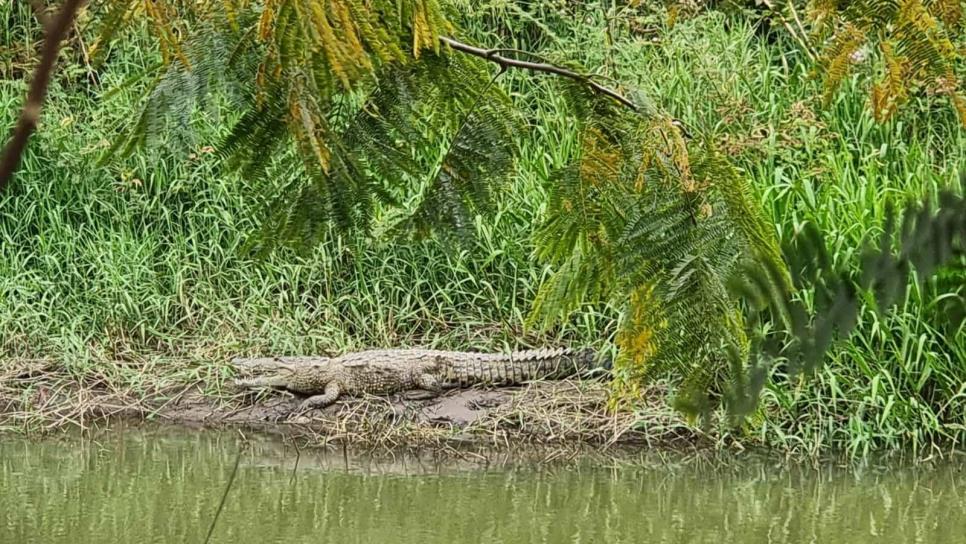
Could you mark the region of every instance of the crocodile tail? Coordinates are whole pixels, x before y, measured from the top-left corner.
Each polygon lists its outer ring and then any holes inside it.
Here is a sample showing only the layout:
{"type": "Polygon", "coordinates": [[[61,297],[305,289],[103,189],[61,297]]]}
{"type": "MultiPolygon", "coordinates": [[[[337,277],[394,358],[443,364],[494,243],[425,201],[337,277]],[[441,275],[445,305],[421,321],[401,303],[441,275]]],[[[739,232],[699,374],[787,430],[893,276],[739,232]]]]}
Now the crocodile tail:
{"type": "Polygon", "coordinates": [[[518,353],[516,359],[521,362],[530,361],[530,365],[524,364],[528,375],[525,379],[557,379],[572,376],[590,377],[602,374],[609,374],[610,361],[601,361],[596,351],[590,348],[578,349],[561,348],[550,350],[538,350],[518,353]]]}
{"type": "Polygon", "coordinates": [[[560,379],[576,375],[589,377],[607,373],[607,369],[602,369],[595,351],[591,349],[577,350],[566,348],[518,351],[507,354],[482,354],[469,358],[456,356],[446,359],[445,383],[462,386],[474,384],[512,384],[535,380],[550,379],[560,379]]]}
{"type": "Polygon", "coordinates": [[[577,375],[589,377],[604,376],[610,375],[613,365],[611,356],[603,354],[598,354],[597,351],[591,348],[585,348],[576,351],[572,358],[575,369],[577,375]]]}

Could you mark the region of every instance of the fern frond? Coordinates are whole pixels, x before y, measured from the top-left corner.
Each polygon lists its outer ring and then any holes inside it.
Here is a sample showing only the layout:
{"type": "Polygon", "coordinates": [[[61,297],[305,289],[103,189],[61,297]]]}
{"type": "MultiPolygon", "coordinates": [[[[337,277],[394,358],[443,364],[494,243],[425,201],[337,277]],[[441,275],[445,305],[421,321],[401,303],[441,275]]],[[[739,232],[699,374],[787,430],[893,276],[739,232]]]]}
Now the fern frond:
{"type": "Polygon", "coordinates": [[[966,98],[961,93],[957,92],[950,93],[950,98],[962,124],[966,127],[966,98]]]}
{"type": "MultiPolygon", "coordinates": [[[[912,278],[912,284],[920,286],[936,272],[942,280],[943,264],[966,263],[966,198],[947,188],[940,194],[935,205],[929,197],[922,203],[909,202],[903,211],[900,224],[895,213],[888,213],[880,240],[865,240],[859,277],[832,264],[821,233],[813,224],[806,224],[785,251],[793,271],[797,271],[796,286],[807,284],[815,291],[813,312],[807,311],[803,302],[795,297],[793,291],[782,287],[776,270],[766,263],[750,263],[729,287],[735,295],[750,302],[755,311],[770,311],[782,328],[757,349],[743,355],[736,352],[731,355],[736,378],[726,398],[732,404],[728,410],[738,417],[747,415],[765,384],[770,364],[780,356],[786,363],[786,372],[792,375],[812,372],[825,360],[824,356],[837,339],[847,338],[856,325],[861,306],[869,302],[877,312],[886,313],[903,298],[912,278]],[[744,364],[750,354],[751,364],[744,364]]],[[[966,314],[949,315],[949,326],[954,335],[961,333],[966,314]]],[[[962,269],[954,273],[957,286],[962,284],[962,269]]]]}
{"type": "MultiPolygon", "coordinates": [[[[146,95],[144,110],[125,142],[112,150],[131,150],[139,144],[193,146],[193,123],[213,93],[232,96],[238,117],[218,151],[246,176],[270,176],[282,157],[298,157],[299,167],[285,172],[305,183],[286,186],[287,194],[278,197],[265,223],[279,229],[273,234],[264,229],[256,245],[267,247],[281,243],[311,245],[330,222],[342,232],[367,230],[376,204],[395,202],[400,187],[416,183],[426,165],[413,163],[416,152],[438,147],[456,127],[458,117],[488,77],[480,62],[459,62],[425,51],[438,51],[439,34],[453,30],[437,0],[267,0],[259,6],[245,0],[210,0],[199,2],[118,0],[111,20],[145,17],[157,37],[165,69],[146,95]],[[427,121],[427,112],[435,113],[431,123],[427,121]]],[[[423,218],[423,227],[438,220],[465,227],[471,215],[489,208],[487,184],[511,171],[507,120],[500,116],[510,109],[495,90],[484,97],[484,105],[472,115],[426,192],[424,209],[413,216],[423,218]],[[427,210],[446,199],[455,214],[430,216],[427,210]],[[484,157],[483,148],[495,154],[484,157]]]]}
{"type": "Polygon", "coordinates": [[[962,22],[964,9],[962,0],[926,0],[926,6],[932,13],[936,13],[940,20],[942,20],[948,29],[956,29],[962,22]]]}
{"type": "MultiPolygon", "coordinates": [[[[710,146],[697,148],[693,154],[694,175],[712,188],[731,223],[740,234],[750,254],[757,261],[770,263],[775,269],[784,270],[784,261],[781,248],[775,235],[774,228],[766,218],[761,208],[753,198],[753,190],[747,179],[742,176],[729,161],[710,146]]],[[[783,286],[790,286],[791,278],[786,274],[783,278],[783,286]]],[[[715,213],[712,206],[711,213],[715,213]]]]}
{"type": "Polygon", "coordinates": [[[729,350],[746,351],[748,344],[737,299],[728,292],[728,283],[744,262],[764,259],[783,267],[775,236],[754,206],[748,185],[713,149],[689,148],[679,132],[666,117],[616,111],[593,100],[582,110],[587,117],[578,120],[582,130],[581,155],[574,164],[551,177],[549,216],[537,232],[537,256],[556,269],[539,291],[530,320],[539,324],[562,318],[583,303],[607,300],[623,303],[624,317],[617,338],[619,354],[616,364],[615,392],[619,397],[642,380],[668,374],[680,377],[685,388],[712,387],[727,368],[729,350]]]}
{"type": "Polygon", "coordinates": [[[101,16],[100,31],[88,50],[93,63],[97,65],[102,62],[108,48],[118,30],[124,27],[125,21],[129,18],[140,0],[115,0],[106,4],[106,10],[101,16]]]}
{"type": "Polygon", "coordinates": [[[855,59],[864,56],[857,53],[868,43],[877,44],[884,67],[884,77],[871,87],[871,106],[876,119],[883,120],[893,115],[918,90],[948,96],[961,117],[959,94],[961,85],[957,65],[961,65],[961,56],[955,45],[955,40],[963,36],[962,16],[963,0],[859,0],[851,2],[820,1],[814,1],[810,11],[818,29],[832,27],[835,33],[824,50],[816,69],[825,82],[825,103],[829,102],[850,72],[855,59]]]}
{"type": "Polygon", "coordinates": [[[825,93],[823,99],[826,104],[830,103],[835,93],[852,70],[854,56],[866,42],[866,35],[861,28],[854,24],[848,23],[835,34],[830,45],[824,50],[822,56],[819,60],[818,68],[824,76],[825,93]]]}
{"type": "MultiPolygon", "coordinates": [[[[665,347],[660,344],[660,339],[670,324],[663,311],[661,300],[655,292],[655,283],[645,282],[635,288],[629,293],[621,325],[616,341],[621,347],[621,358],[627,361],[654,361],[665,347]]],[[[640,384],[645,383],[648,378],[645,365],[625,364],[618,365],[619,371],[615,372],[613,388],[616,394],[612,397],[614,403],[620,403],[622,399],[636,398],[640,384]]]]}
{"type": "Polygon", "coordinates": [[[412,216],[404,223],[406,230],[427,234],[432,231],[455,235],[464,244],[475,236],[474,217],[493,210],[492,193],[504,185],[514,170],[513,126],[507,122],[514,115],[503,97],[480,96],[482,102],[466,113],[467,117],[460,126],[422,195],[421,201],[412,216]]]}
{"type": "MultiPolygon", "coordinates": [[[[352,111],[337,129],[329,128],[317,138],[309,138],[309,131],[297,128],[295,140],[302,152],[304,165],[305,175],[313,179],[311,190],[283,193],[272,206],[275,217],[266,223],[272,227],[263,231],[260,243],[264,248],[282,243],[308,247],[317,242],[327,222],[333,221],[340,232],[368,231],[376,205],[398,206],[400,196],[415,191],[419,194],[414,210],[389,229],[393,232],[423,234],[438,232],[465,241],[475,234],[475,217],[492,210],[492,193],[512,174],[515,151],[512,135],[520,131],[507,96],[497,86],[487,85],[488,74],[480,62],[462,57],[425,54],[416,62],[388,65],[376,78],[377,84],[362,101],[348,100],[342,104],[352,111]],[[316,207],[320,195],[327,204],[324,213],[301,214],[294,210],[316,207]],[[437,157],[434,164],[413,157],[437,157]],[[324,156],[317,156],[325,144],[324,156]],[[441,142],[447,145],[441,154],[441,142]]],[[[333,123],[315,114],[307,125],[315,127],[333,123]]]]}
{"type": "Polygon", "coordinates": [[[893,115],[908,97],[906,75],[908,71],[907,66],[902,59],[897,57],[893,47],[889,42],[881,42],[880,47],[885,65],[885,75],[881,81],[873,85],[871,98],[872,110],[876,119],[882,121],[893,115]]]}

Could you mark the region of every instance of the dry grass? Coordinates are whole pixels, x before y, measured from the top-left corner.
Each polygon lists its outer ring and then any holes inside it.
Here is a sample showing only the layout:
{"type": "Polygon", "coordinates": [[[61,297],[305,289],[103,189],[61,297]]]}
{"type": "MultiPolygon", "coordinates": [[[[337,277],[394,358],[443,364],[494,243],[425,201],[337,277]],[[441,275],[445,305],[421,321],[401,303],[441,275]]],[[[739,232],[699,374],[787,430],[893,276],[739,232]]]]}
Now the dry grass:
{"type": "Polygon", "coordinates": [[[129,387],[96,372],[85,372],[82,377],[73,376],[62,365],[46,360],[4,360],[0,366],[0,431],[11,431],[29,434],[45,434],[69,428],[77,428],[87,431],[112,418],[123,417],[134,417],[141,418],[151,413],[156,407],[151,404],[158,391],[137,393],[129,387]]]}
{"type": "Polygon", "coordinates": [[[510,401],[495,408],[473,425],[472,430],[491,437],[495,443],[502,442],[509,447],[511,441],[523,440],[532,444],[579,443],[607,447],[625,444],[641,444],[653,447],[689,447],[701,438],[697,430],[685,424],[680,415],[674,412],[666,401],[666,391],[658,386],[648,389],[639,403],[637,412],[608,410],[606,385],[596,382],[567,381],[532,383],[513,396],[510,401]]]}
{"type": "Polygon", "coordinates": [[[561,453],[589,449],[602,450],[632,446],[679,450],[691,450],[711,443],[699,430],[686,424],[665,402],[665,390],[656,387],[648,391],[649,399],[636,411],[611,412],[608,408],[606,386],[600,383],[565,380],[553,382],[534,382],[506,393],[504,398],[482,409],[478,418],[466,424],[438,421],[429,416],[436,401],[406,402],[378,397],[344,400],[334,408],[312,417],[296,416],[287,420],[287,425],[313,443],[347,443],[357,446],[381,449],[428,447],[440,449],[474,447],[508,450],[521,446],[552,449],[561,453]]]}
{"type": "Polygon", "coordinates": [[[44,434],[68,429],[95,430],[113,420],[140,422],[155,420],[174,424],[248,428],[284,435],[312,448],[340,444],[372,450],[427,448],[454,452],[482,448],[508,451],[521,446],[546,450],[552,458],[589,450],[610,450],[629,446],[690,451],[712,443],[698,430],[690,426],[668,407],[664,388],[649,388],[636,411],[608,411],[606,385],[598,382],[564,381],[534,382],[518,388],[454,391],[441,398],[422,400],[372,396],[344,399],[327,409],[304,414],[298,412],[299,399],[285,394],[219,394],[219,383],[197,382],[138,390],[106,376],[85,372],[80,378],[49,362],[40,360],[5,361],[0,372],[0,429],[28,434],[44,434]],[[467,419],[448,418],[445,406],[466,404],[467,419]]]}

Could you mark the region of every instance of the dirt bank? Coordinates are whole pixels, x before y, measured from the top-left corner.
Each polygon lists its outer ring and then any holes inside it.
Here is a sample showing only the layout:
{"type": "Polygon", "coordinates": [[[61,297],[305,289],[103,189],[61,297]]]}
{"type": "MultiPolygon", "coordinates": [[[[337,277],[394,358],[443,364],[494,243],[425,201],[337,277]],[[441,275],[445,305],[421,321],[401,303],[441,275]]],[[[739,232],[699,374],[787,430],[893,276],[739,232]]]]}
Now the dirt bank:
{"type": "Polygon", "coordinates": [[[78,378],[45,361],[5,361],[0,372],[0,430],[33,433],[52,432],[69,428],[94,428],[112,419],[159,422],[188,426],[218,428],[237,427],[301,437],[311,446],[338,443],[367,447],[453,447],[464,444],[508,449],[520,445],[602,449],[629,445],[691,450],[707,445],[707,439],[667,406],[665,391],[657,387],[645,393],[637,412],[608,412],[605,384],[572,380],[537,382],[515,387],[453,390],[433,399],[411,400],[403,396],[344,398],[324,410],[298,411],[300,399],[282,392],[256,394],[236,391],[219,380],[164,385],[163,381],[142,380],[142,387],[122,386],[111,377],[90,373],[78,378]]]}

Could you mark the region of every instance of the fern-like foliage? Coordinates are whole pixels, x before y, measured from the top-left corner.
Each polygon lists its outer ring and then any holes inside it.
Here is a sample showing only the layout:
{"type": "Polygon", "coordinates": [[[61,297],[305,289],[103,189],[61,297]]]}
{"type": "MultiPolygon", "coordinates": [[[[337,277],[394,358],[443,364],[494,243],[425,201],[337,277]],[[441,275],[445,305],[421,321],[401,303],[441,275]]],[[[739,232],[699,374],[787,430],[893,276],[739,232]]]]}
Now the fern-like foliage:
{"type": "MultiPolygon", "coordinates": [[[[187,10],[173,31],[154,18],[164,61],[130,141],[136,144],[164,134],[170,141],[174,132],[191,129],[194,111],[217,89],[235,90],[238,117],[218,151],[246,176],[274,175],[285,181],[254,244],[264,250],[282,243],[308,248],[332,227],[341,233],[369,230],[378,207],[392,204],[406,212],[392,230],[411,233],[441,232],[460,240],[472,235],[476,216],[489,210],[494,192],[513,170],[517,125],[510,100],[493,81],[514,62],[481,49],[440,47],[439,32],[452,30],[433,0],[266,0],[258,9],[240,0],[215,9],[220,16],[196,15],[195,9],[168,3],[166,9],[187,10]]],[[[549,211],[536,236],[537,257],[557,270],[536,295],[532,320],[546,325],[588,302],[608,300],[625,304],[625,318],[618,337],[617,400],[651,377],[669,373],[683,376],[686,388],[713,388],[718,373],[726,370],[729,350],[746,353],[749,345],[738,300],[726,287],[746,262],[763,260],[779,270],[783,265],[774,235],[760,213],[744,178],[709,145],[691,143],[671,119],[592,85],[575,71],[540,65],[536,70],[561,74],[561,91],[580,130],[580,157],[551,176],[549,211]]],[[[139,0],[118,0],[125,6],[142,6],[139,0]]],[[[109,12],[108,20],[126,17],[109,12]]]]}
{"type": "MultiPolygon", "coordinates": [[[[868,240],[862,252],[862,262],[857,275],[833,266],[821,233],[813,224],[806,224],[784,250],[796,287],[811,287],[815,291],[814,310],[810,313],[785,282],[785,268],[777,268],[765,261],[751,262],[729,287],[730,292],[749,303],[753,313],[766,312],[778,327],[766,338],[756,340],[756,348],[745,354],[732,350],[730,354],[733,381],[723,396],[731,414],[740,419],[756,409],[758,397],[776,360],[783,360],[790,375],[815,372],[836,340],[847,338],[855,326],[862,303],[872,300],[877,311],[884,313],[903,298],[913,279],[920,286],[935,273],[942,275],[946,265],[959,262],[960,271],[952,273],[962,281],[961,266],[966,260],[966,198],[949,189],[940,194],[935,204],[928,198],[922,203],[911,202],[905,206],[899,222],[895,213],[889,213],[878,241],[868,240]]],[[[960,297],[958,308],[949,304],[947,317],[950,336],[963,335],[966,318],[960,297]]],[[[685,392],[686,406],[697,413],[706,404],[706,391],[696,387],[685,392]]]]}
{"type": "Polygon", "coordinates": [[[624,321],[617,338],[620,354],[615,366],[617,400],[632,397],[637,386],[650,378],[667,373],[683,376],[687,387],[712,388],[717,373],[726,370],[728,345],[744,353],[748,344],[738,300],[727,289],[732,276],[749,260],[765,260],[780,270],[783,266],[775,238],[750,196],[749,188],[738,173],[711,148],[698,146],[689,152],[687,140],[668,118],[619,110],[590,96],[581,88],[571,88],[570,94],[577,103],[596,105],[583,109],[581,155],[575,164],[556,173],[549,183],[552,189],[549,214],[538,235],[538,256],[557,269],[538,294],[532,320],[545,323],[561,317],[588,301],[614,300],[625,304],[624,321]]]}
{"type": "MultiPolygon", "coordinates": [[[[384,79],[392,81],[388,102],[383,96],[373,104],[378,112],[381,103],[386,104],[384,111],[391,112],[389,119],[366,114],[366,127],[378,122],[391,132],[414,121],[421,121],[420,132],[409,136],[408,141],[423,151],[422,155],[439,158],[422,171],[409,172],[411,178],[419,179],[417,201],[413,213],[395,225],[395,231],[423,236],[433,231],[466,242],[474,235],[472,218],[493,209],[494,193],[504,187],[514,171],[515,149],[514,138],[524,130],[508,96],[494,84],[499,74],[491,75],[479,64],[460,57],[448,56],[420,62],[412,82],[424,88],[407,87],[408,97],[398,94],[398,84],[408,80],[398,74],[384,79]],[[439,154],[426,151],[441,144],[443,151],[439,154]]],[[[384,178],[393,177],[397,162],[386,159],[379,170],[384,178]]],[[[378,145],[383,133],[365,130],[370,145],[378,145]]],[[[370,156],[379,156],[373,149],[370,156]]]]}
{"type": "Polygon", "coordinates": [[[103,4],[104,30],[94,50],[103,50],[117,28],[127,20],[146,17],[159,42],[163,61],[147,92],[143,112],[112,152],[129,152],[142,144],[190,145],[194,118],[214,96],[229,96],[238,115],[219,150],[228,163],[249,177],[271,175],[288,181],[271,205],[261,233],[252,244],[265,250],[283,243],[309,248],[332,226],[342,233],[369,230],[377,204],[399,204],[399,196],[414,189],[422,194],[412,215],[399,222],[424,232],[434,228],[465,239],[476,215],[491,208],[490,192],[512,172],[512,134],[517,130],[507,96],[491,82],[491,66],[483,60],[451,53],[440,47],[439,34],[453,30],[436,0],[377,1],[347,0],[271,0],[258,4],[243,0],[199,2],[113,0],[103,4]],[[413,157],[438,157],[435,164],[422,164],[413,157]]]}
{"type": "Polygon", "coordinates": [[[966,105],[961,78],[962,54],[960,49],[963,36],[963,11],[966,4],[961,0],[813,0],[808,9],[816,28],[815,41],[826,41],[816,70],[825,80],[826,101],[830,100],[854,67],[874,50],[877,54],[882,74],[871,88],[871,108],[878,120],[890,118],[917,90],[946,97],[966,126],[966,105]]]}

